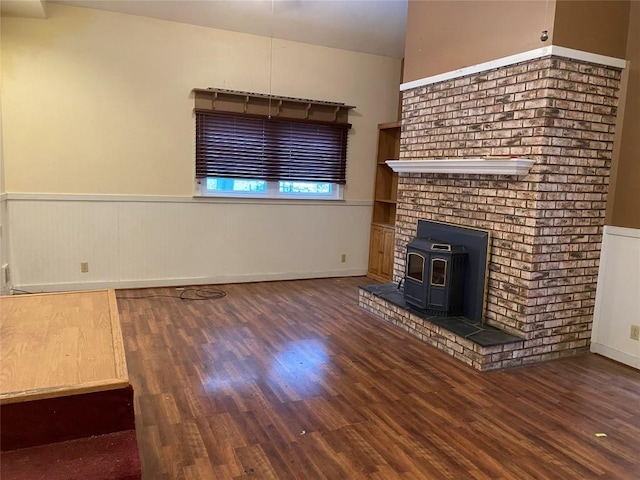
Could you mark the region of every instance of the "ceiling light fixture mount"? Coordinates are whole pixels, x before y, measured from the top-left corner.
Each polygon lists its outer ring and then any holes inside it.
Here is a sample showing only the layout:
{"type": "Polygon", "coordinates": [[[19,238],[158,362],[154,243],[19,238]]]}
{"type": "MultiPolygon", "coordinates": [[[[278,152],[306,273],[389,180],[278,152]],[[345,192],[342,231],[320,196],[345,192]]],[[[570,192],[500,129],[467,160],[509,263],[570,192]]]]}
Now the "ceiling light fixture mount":
{"type": "Polygon", "coordinates": [[[543,29],[540,36],[540,40],[543,42],[547,41],[549,37],[547,29],[544,29],[547,25],[548,14],[549,0],[547,0],[545,4],[545,11],[544,18],[543,29]]]}

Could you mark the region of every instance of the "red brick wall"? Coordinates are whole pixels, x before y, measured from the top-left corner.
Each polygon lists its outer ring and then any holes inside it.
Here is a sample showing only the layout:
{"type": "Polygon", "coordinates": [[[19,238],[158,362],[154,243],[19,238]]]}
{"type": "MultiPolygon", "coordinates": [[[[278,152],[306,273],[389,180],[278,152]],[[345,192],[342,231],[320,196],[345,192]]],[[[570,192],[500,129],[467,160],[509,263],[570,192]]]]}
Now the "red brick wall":
{"type": "Polygon", "coordinates": [[[525,337],[524,351],[518,355],[534,361],[571,354],[588,346],[594,305],[597,273],[613,143],[620,70],[558,57],[547,57],[406,91],[403,95],[401,160],[498,156],[519,156],[535,159],[535,165],[527,176],[424,174],[401,174],[399,179],[394,273],[396,282],[404,275],[406,243],[415,235],[418,219],[428,219],[491,230],[492,238],[486,317],[488,323],[525,337]]]}

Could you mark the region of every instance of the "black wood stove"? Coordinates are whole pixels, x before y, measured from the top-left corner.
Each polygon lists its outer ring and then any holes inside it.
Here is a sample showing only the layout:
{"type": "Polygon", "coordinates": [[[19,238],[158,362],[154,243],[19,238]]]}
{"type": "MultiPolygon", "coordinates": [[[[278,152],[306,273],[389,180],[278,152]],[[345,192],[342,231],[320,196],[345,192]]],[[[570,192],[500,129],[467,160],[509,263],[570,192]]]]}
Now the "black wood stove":
{"type": "Polygon", "coordinates": [[[467,261],[467,252],[464,246],[445,243],[429,238],[414,238],[407,246],[406,272],[404,282],[404,296],[406,303],[429,314],[445,316],[455,316],[462,315],[464,298],[465,273],[467,261]]]}

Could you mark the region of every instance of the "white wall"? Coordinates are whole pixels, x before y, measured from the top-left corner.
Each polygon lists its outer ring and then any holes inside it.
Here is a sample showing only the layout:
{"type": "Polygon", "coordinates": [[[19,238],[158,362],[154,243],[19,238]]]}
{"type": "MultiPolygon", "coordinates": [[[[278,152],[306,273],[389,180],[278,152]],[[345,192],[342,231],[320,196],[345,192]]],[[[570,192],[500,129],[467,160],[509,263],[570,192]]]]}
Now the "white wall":
{"type": "Polygon", "coordinates": [[[9,267],[9,252],[8,247],[9,243],[8,238],[9,231],[7,219],[8,219],[7,206],[8,203],[5,194],[0,192],[0,295],[8,294],[11,284],[11,279],[8,283],[5,277],[6,271],[9,267]]]}
{"type": "Polygon", "coordinates": [[[603,240],[598,280],[591,344],[591,351],[598,353],[630,366],[640,369],[640,342],[629,339],[631,325],[640,325],[640,230],[620,227],[605,226],[603,240]]]}
{"type": "Polygon", "coordinates": [[[268,38],[51,3],[46,20],[2,17],[2,112],[4,123],[4,161],[10,231],[10,260],[14,287],[46,290],[100,285],[160,284],[361,274],[366,271],[377,124],[396,119],[401,60],[277,40],[272,45],[268,38]],[[270,77],[272,94],[341,102],[357,106],[351,113],[345,202],[324,203],[207,202],[192,198],[194,181],[194,128],[192,88],[208,86],[269,93],[270,77]],[[80,274],[79,261],[90,262],[90,273],[80,274]],[[347,253],[347,263],[339,263],[341,253],[347,253]]]}
{"type": "Polygon", "coordinates": [[[353,128],[349,135],[347,200],[371,200],[377,123],[396,119],[401,60],[274,39],[272,65],[269,38],[108,12],[51,4],[47,20],[2,17],[3,107],[5,126],[5,170],[7,192],[116,194],[189,196],[193,193],[194,161],[194,127],[192,87],[217,87],[256,92],[272,94],[340,102],[356,106],[350,117],[353,128]]]}
{"type": "MultiPolygon", "coordinates": [[[[9,257],[8,244],[9,246],[8,235],[9,229],[8,227],[7,200],[5,192],[4,169],[4,149],[2,123],[2,104],[0,99],[0,296],[9,293],[10,282],[6,282],[5,275],[5,271],[8,267],[9,257]]],[[[0,53],[0,93],[2,90],[2,71],[1,50],[0,53]]],[[[0,27],[0,36],[1,34],[1,25],[0,27]]]]}
{"type": "Polygon", "coordinates": [[[273,202],[269,203],[204,201],[181,198],[82,196],[9,195],[9,214],[11,219],[12,263],[18,266],[12,274],[15,287],[30,291],[70,290],[79,288],[126,287],[197,284],[357,275],[362,275],[367,253],[360,237],[344,234],[368,230],[370,206],[357,202],[340,205],[329,203],[273,202]],[[80,273],[80,262],[89,262],[89,273],[80,273]],[[341,263],[342,253],[347,254],[347,262],[341,263]],[[39,234],[34,234],[34,223],[39,234]]]}

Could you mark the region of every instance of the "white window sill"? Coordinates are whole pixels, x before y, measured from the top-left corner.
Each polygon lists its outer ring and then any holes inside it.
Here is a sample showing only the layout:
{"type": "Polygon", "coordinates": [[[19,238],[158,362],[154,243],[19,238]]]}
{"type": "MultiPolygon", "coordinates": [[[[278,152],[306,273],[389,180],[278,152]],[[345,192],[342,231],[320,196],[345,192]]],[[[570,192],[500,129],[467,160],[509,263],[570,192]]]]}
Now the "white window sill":
{"type": "MultiPolygon", "coordinates": [[[[266,205],[270,204],[289,205],[318,205],[341,204],[352,204],[353,202],[342,199],[335,198],[301,197],[273,197],[254,195],[216,195],[195,193],[193,197],[195,201],[202,202],[220,203],[229,204],[261,204],[266,205]]],[[[362,203],[372,204],[372,202],[354,202],[359,204],[362,203]]]]}

